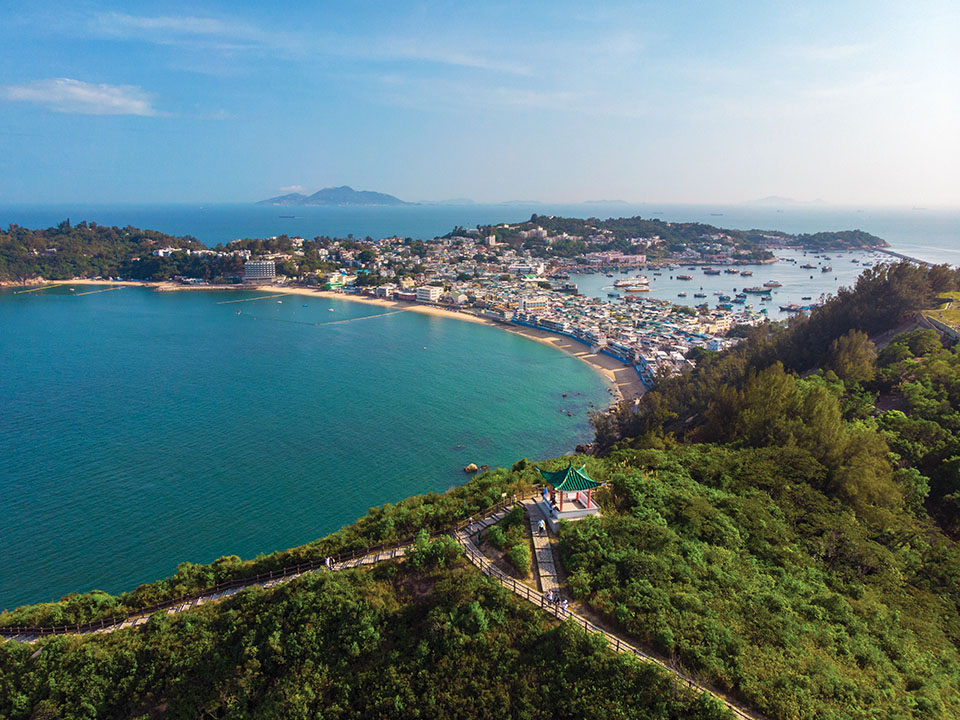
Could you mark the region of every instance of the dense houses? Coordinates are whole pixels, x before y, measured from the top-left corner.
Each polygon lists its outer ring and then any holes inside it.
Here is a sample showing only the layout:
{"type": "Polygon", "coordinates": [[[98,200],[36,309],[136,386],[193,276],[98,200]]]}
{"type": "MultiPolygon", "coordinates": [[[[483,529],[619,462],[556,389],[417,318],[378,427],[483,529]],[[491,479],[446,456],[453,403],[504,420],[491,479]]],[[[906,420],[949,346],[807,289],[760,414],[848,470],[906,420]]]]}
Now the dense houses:
{"type": "MultiPolygon", "coordinates": [[[[632,297],[610,301],[579,295],[569,278],[577,272],[594,272],[598,269],[637,269],[647,261],[641,249],[657,244],[660,238],[635,238],[633,252],[597,251],[570,258],[538,255],[497,242],[496,235],[465,229],[459,234],[423,243],[412,243],[396,237],[358,242],[329,241],[321,248],[323,260],[337,268],[302,280],[335,291],[380,298],[444,306],[457,311],[474,313],[501,322],[529,326],[575,339],[595,352],[607,354],[634,368],[646,386],[651,387],[658,375],[678,373],[694,363],[692,349],[719,350],[732,342],[725,334],[734,325],[758,323],[764,316],[744,310],[693,309],[658,300],[632,297]]],[[[735,262],[735,250],[721,237],[710,237],[697,249],[695,258],[685,249],[680,251],[684,262],[708,260],[720,264],[735,262]]],[[[267,254],[246,263],[251,278],[262,279],[268,271],[266,264],[285,259],[267,254]]],[[[574,239],[566,235],[550,236],[540,227],[522,231],[546,243],[574,239]]]]}

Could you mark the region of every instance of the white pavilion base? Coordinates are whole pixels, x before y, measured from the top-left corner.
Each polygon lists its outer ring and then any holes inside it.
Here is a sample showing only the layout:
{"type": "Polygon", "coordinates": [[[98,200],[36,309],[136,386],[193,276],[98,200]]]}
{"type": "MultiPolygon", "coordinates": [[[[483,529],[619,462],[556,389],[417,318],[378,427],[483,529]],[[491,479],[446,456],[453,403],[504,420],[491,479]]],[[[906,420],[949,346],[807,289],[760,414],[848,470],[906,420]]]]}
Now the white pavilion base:
{"type": "Polygon", "coordinates": [[[573,521],[581,519],[588,516],[600,515],[600,508],[594,503],[589,508],[569,501],[565,501],[563,513],[552,509],[549,504],[541,498],[537,502],[540,509],[543,514],[550,529],[555,534],[558,532],[560,520],[573,521]]]}

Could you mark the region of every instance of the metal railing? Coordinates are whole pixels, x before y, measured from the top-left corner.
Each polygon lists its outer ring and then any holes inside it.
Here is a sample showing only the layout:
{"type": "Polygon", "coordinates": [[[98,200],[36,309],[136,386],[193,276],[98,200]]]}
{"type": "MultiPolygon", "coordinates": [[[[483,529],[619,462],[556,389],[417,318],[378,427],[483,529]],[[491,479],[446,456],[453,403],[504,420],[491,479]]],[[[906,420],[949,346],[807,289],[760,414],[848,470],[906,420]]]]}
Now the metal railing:
{"type": "Polygon", "coordinates": [[[654,663],[671,673],[678,681],[690,689],[708,694],[724,704],[736,716],[742,720],[758,720],[759,716],[747,712],[722,695],[699,683],[660,659],[646,653],[593,623],[586,618],[562,607],[560,603],[548,601],[545,594],[513,578],[498,568],[466,538],[458,534],[456,538],[463,548],[469,560],[486,575],[495,579],[503,586],[561,620],[571,620],[587,632],[600,635],[605,639],[610,647],[619,653],[629,653],[643,661],[654,663]]]}
{"type": "MultiPolygon", "coordinates": [[[[128,621],[148,616],[154,613],[234,590],[292,577],[305,573],[326,569],[326,558],[252,575],[229,579],[203,589],[134,609],[121,614],[80,623],[46,626],[0,626],[0,637],[88,633],[117,627],[128,621]]],[[[355,560],[361,560],[348,567],[358,567],[367,558],[372,558],[372,563],[396,557],[395,551],[411,547],[415,540],[415,535],[389,543],[383,543],[348,552],[329,555],[337,569],[350,569],[344,565],[355,560]],[[390,552],[394,553],[386,558],[381,556],[390,552]]],[[[529,496],[524,494],[503,498],[489,508],[449,527],[429,534],[431,539],[447,535],[455,535],[471,525],[504,509],[529,496]]],[[[540,486],[535,486],[534,491],[539,492],[540,486]]]]}

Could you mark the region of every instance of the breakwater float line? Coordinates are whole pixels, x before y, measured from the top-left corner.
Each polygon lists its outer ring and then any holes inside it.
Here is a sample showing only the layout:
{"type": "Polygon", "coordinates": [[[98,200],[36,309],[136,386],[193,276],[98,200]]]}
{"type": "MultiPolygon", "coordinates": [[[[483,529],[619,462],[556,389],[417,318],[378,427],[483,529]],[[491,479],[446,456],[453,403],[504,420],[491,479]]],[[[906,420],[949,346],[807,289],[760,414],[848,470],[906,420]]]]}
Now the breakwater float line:
{"type": "Polygon", "coordinates": [[[403,310],[394,310],[394,311],[353,318],[322,322],[312,322],[270,317],[264,317],[252,315],[248,313],[240,313],[242,317],[249,318],[255,320],[263,319],[270,321],[304,325],[316,327],[336,324],[349,323],[367,319],[378,318],[407,311],[403,310]]]}
{"type": "Polygon", "coordinates": [[[31,293],[62,286],[65,284],[63,283],[54,284],[33,288],[27,290],[15,291],[14,295],[15,294],[20,294],[31,293]]]}
{"type": "Polygon", "coordinates": [[[286,293],[280,293],[278,294],[268,295],[251,298],[223,301],[219,301],[215,304],[223,304],[240,303],[273,298],[282,297],[286,295],[286,293]]]}
{"type": "Polygon", "coordinates": [[[897,252],[891,250],[879,248],[875,248],[876,251],[886,254],[899,259],[908,261],[924,267],[933,267],[933,263],[932,263],[897,252]]]}
{"type": "Polygon", "coordinates": [[[99,290],[89,291],[75,294],[75,297],[86,295],[99,293],[112,291],[116,290],[120,290],[124,288],[124,286],[117,286],[99,290]]]}

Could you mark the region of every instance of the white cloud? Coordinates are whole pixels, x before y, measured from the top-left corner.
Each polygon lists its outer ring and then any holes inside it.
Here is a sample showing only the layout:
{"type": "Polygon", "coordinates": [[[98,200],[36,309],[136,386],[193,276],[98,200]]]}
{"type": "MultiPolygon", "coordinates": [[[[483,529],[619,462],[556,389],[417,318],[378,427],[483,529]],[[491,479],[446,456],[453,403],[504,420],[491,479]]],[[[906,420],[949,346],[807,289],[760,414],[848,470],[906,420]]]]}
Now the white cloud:
{"type": "Polygon", "coordinates": [[[794,46],[791,53],[807,60],[823,62],[837,62],[847,60],[863,54],[872,48],[872,45],[863,43],[853,43],[849,44],[794,46]]]}
{"type": "Polygon", "coordinates": [[[419,62],[518,75],[531,75],[530,68],[522,64],[494,59],[489,49],[475,46],[465,50],[466,41],[460,39],[445,41],[393,35],[345,38],[337,35],[320,35],[313,33],[265,30],[246,23],[209,17],[136,16],[114,12],[95,15],[90,28],[98,34],[119,39],[137,39],[161,45],[187,45],[231,54],[242,51],[268,51],[279,57],[306,57],[327,55],[355,60],[419,62]]]}
{"type": "Polygon", "coordinates": [[[280,193],[302,193],[306,191],[305,187],[301,185],[291,185],[278,188],[280,193]]]}
{"type": "Polygon", "coordinates": [[[96,84],[68,78],[53,78],[20,85],[0,86],[0,97],[9,101],[30,103],[41,105],[57,112],[73,114],[156,116],[160,114],[152,105],[152,96],[139,87],[124,85],[96,84]]]}
{"type": "Polygon", "coordinates": [[[253,28],[239,23],[229,22],[214,18],[190,16],[176,17],[167,16],[151,17],[135,16],[119,13],[105,13],[96,16],[95,27],[108,34],[119,36],[125,36],[151,34],[209,36],[247,38],[258,33],[253,28]]]}

